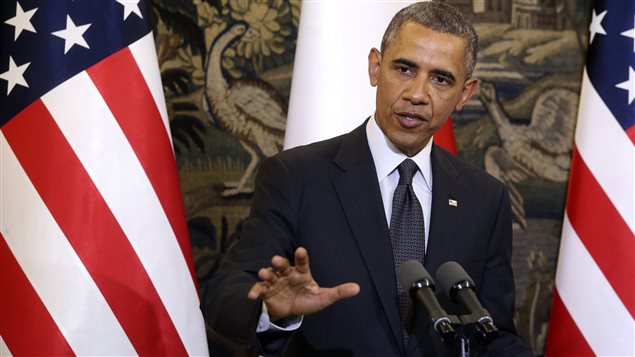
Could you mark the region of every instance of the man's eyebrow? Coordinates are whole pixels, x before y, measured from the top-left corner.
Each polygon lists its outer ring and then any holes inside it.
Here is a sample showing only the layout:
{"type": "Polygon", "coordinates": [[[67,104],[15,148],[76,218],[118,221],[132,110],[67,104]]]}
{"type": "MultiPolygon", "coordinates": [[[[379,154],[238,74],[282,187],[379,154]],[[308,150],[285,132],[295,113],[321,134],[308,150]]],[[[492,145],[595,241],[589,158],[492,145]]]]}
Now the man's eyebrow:
{"type": "MultiPolygon", "coordinates": [[[[453,73],[449,71],[442,69],[434,69],[430,72],[437,75],[445,78],[452,82],[456,81],[456,79],[453,73]]],[[[397,58],[392,61],[393,64],[399,64],[407,66],[414,69],[418,69],[421,67],[416,63],[408,59],[404,58],[397,58]]]]}
{"type": "Polygon", "coordinates": [[[401,64],[415,69],[419,69],[419,65],[416,63],[412,61],[405,58],[397,58],[392,61],[394,65],[395,64],[401,64]]]}

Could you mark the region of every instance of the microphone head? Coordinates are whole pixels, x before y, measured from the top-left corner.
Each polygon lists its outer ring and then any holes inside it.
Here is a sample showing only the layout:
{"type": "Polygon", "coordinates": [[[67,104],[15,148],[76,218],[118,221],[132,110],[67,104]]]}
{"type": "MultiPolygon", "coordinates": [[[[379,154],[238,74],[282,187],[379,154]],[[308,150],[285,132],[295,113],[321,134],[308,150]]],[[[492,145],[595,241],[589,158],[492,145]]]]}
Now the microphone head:
{"type": "Polygon", "coordinates": [[[403,263],[399,268],[398,275],[400,283],[404,290],[409,291],[415,283],[421,282],[427,280],[426,285],[431,286],[434,290],[434,282],[431,276],[418,260],[410,260],[403,263]]]}
{"type": "Polygon", "coordinates": [[[457,263],[453,261],[448,261],[440,266],[436,272],[436,276],[438,280],[438,283],[441,288],[448,296],[452,296],[452,291],[455,286],[460,283],[468,282],[469,283],[468,287],[474,287],[474,282],[463,268],[457,263]]]}

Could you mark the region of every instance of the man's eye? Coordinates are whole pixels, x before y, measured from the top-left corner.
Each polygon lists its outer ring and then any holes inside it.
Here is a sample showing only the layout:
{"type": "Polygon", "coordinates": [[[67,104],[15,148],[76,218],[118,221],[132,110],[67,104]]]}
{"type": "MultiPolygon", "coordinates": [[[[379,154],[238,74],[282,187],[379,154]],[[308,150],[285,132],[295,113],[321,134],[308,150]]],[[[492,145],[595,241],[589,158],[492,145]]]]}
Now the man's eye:
{"type": "Polygon", "coordinates": [[[397,68],[400,73],[405,74],[409,73],[411,72],[410,68],[402,66],[401,66],[397,68]]]}
{"type": "Polygon", "coordinates": [[[437,77],[433,77],[433,80],[438,83],[441,84],[445,84],[443,85],[449,84],[451,83],[449,79],[441,76],[435,76],[437,77]]]}

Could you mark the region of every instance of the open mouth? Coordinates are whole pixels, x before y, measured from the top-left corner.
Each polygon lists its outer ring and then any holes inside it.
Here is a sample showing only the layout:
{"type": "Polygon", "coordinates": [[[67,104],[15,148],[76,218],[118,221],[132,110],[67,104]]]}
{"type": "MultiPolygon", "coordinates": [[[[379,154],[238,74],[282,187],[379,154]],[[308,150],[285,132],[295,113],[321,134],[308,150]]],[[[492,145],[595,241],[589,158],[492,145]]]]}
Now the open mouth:
{"type": "Polygon", "coordinates": [[[424,117],[416,113],[406,112],[397,112],[399,113],[395,113],[398,119],[402,125],[409,128],[411,127],[415,127],[425,122],[426,120],[424,117]]]}

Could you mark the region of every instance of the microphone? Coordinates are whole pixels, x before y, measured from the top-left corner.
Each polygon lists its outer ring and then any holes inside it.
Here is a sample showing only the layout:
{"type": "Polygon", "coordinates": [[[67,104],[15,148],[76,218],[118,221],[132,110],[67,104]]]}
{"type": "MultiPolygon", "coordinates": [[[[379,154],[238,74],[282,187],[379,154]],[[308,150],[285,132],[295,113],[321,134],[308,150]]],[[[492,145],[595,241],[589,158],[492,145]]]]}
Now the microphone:
{"type": "Polygon", "coordinates": [[[421,263],[415,260],[410,260],[403,263],[399,268],[398,274],[399,280],[403,289],[408,291],[412,299],[423,307],[426,314],[432,323],[434,328],[445,343],[452,343],[455,339],[455,331],[448,315],[441,307],[434,293],[434,281],[421,263]]]}
{"type": "Polygon", "coordinates": [[[452,261],[448,261],[439,267],[436,274],[440,286],[452,300],[459,303],[468,310],[468,322],[475,322],[479,331],[484,338],[488,341],[496,337],[498,331],[489,312],[483,308],[475,293],[475,285],[472,279],[458,263],[452,261]]]}

